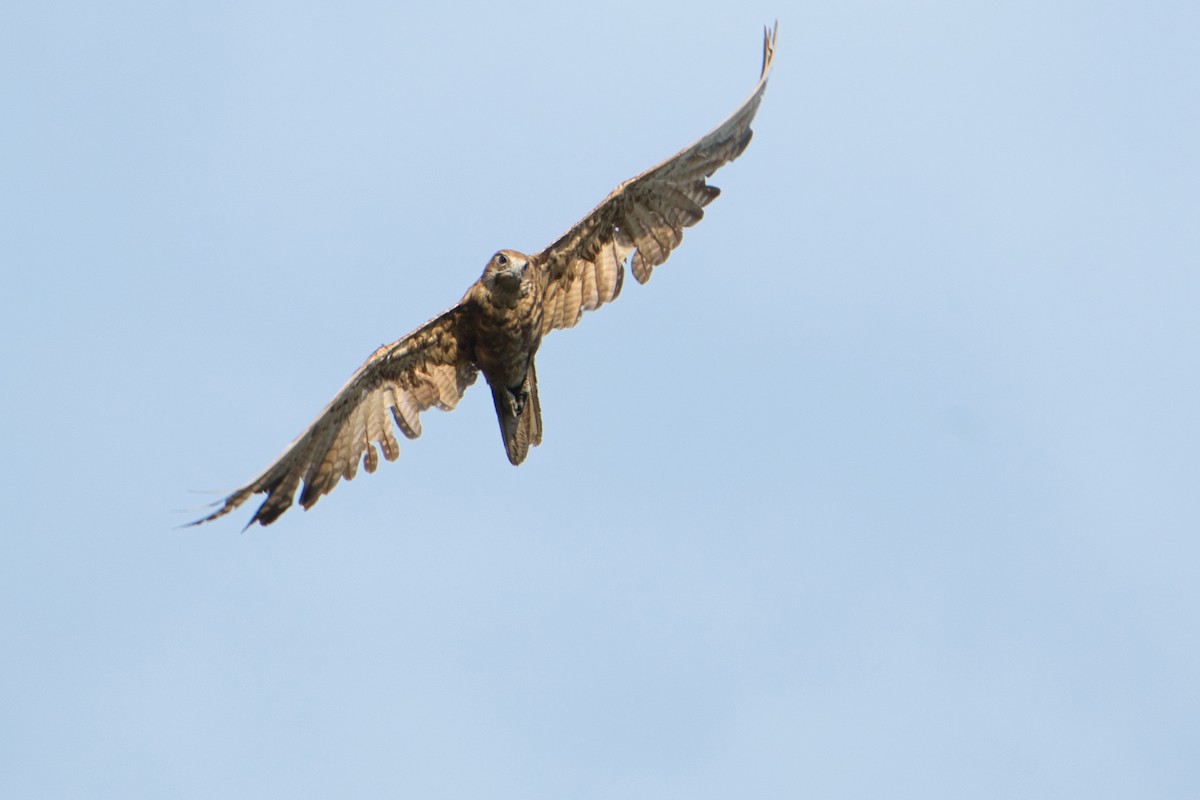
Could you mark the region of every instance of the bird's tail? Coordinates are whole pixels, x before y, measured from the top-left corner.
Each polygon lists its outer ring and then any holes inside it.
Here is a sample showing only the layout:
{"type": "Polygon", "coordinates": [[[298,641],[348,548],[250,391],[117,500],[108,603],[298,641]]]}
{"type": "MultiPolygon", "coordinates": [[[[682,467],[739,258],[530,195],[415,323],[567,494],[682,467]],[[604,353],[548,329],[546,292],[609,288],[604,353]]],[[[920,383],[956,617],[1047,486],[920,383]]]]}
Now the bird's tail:
{"type": "Polygon", "coordinates": [[[535,367],[531,364],[517,397],[510,389],[501,385],[491,385],[493,399],[507,456],[513,465],[519,465],[526,458],[529,448],[540,444],[542,437],[542,425],[535,367]]]}

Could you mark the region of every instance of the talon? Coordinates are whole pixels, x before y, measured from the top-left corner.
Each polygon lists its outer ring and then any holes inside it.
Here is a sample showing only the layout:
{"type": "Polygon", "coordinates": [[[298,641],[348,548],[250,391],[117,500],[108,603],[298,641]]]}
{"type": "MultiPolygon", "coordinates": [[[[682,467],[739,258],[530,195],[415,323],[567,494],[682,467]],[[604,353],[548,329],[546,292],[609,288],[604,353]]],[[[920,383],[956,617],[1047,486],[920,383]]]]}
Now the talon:
{"type": "Polygon", "coordinates": [[[507,390],[510,396],[510,409],[514,417],[520,417],[529,394],[520,386],[515,388],[507,387],[507,390]]]}

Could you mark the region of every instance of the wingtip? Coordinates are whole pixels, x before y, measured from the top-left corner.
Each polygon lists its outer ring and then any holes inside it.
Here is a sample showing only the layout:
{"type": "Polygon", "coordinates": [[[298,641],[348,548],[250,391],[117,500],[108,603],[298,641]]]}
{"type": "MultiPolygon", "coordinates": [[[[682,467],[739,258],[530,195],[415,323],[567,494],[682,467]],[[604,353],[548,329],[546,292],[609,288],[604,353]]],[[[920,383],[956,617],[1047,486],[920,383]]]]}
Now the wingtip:
{"type": "Polygon", "coordinates": [[[218,518],[227,513],[230,509],[225,507],[226,500],[222,499],[205,504],[200,507],[194,507],[190,509],[180,509],[181,512],[195,513],[199,512],[203,509],[216,509],[195,520],[177,525],[172,528],[175,530],[181,530],[187,528],[193,528],[218,518]]]}
{"type": "Polygon", "coordinates": [[[777,37],[779,25],[778,20],[775,20],[771,26],[764,26],[763,59],[760,79],[765,77],[768,73],[772,65],[776,49],[777,37]]]}
{"type": "MultiPolygon", "coordinates": [[[[204,509],[209,509],[209,512],[195,520],[179,525],[177,529],[198,527],[226,516],[241,506],[252,493],[248,485],[237,490],[225,497],[206,504],[198,508],[190,509],[194,512],[200,512],[204,509]]],[[[256,520],[251,519],[251,524],[256,520]]]]}

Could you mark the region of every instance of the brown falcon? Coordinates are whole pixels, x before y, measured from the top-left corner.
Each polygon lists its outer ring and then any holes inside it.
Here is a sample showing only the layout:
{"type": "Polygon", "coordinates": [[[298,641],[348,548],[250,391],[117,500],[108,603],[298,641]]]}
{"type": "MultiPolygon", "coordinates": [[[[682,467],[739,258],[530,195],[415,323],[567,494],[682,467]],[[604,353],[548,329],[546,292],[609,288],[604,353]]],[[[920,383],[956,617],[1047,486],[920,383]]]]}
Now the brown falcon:
{"type": "Polygon", "coordinates": [[[217,503],[217,509],[192,525],[223,517],[258,492],[267,496],[248,524],[269,525],[291,506],[298,488],[300,504],[307,510],[343,478],[354,478],[360,459],[368,473],[377,469],[379,448],[388,461],[398,458],[399,446],[391,425],[393,421],[408,439],[421,434],[419,413],[433,406],[450,411],[481,371],[491,390],[508,460],[517,466],[542,439],[542,426],[534,360],[542,337],[552,330],[573,327],[583,314],[617,298],[627,258],[636,281],[643,284],[681,241],[683,228],[695,224],[720,190],[705,181],[721,166],[741,155],[751,138],[750,124],[763,97],[775,50],[777,26],[764,31],[762,70],[753,92],[727,120],[689,147],[617,187],[600,204],[549,246],[532,256],[508,249],[498,251],[458,304],[392,344],[380,347],[367,359],[308,428],[262,474],[217,503]]]}

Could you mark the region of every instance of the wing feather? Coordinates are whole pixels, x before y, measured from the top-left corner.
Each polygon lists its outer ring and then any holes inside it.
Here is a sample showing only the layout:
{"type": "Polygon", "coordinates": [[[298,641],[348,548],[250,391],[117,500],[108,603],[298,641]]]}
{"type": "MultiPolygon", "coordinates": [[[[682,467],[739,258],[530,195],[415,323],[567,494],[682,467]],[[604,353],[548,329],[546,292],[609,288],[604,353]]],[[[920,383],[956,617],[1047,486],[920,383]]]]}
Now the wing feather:
{"type": "Polygon", "coordinates": [[[392,420],[409,439],[421,435],[420,413],[431,407],[452,410],[476,377],[464,331],[462,306],[456,306],[393,344],[380,347],[363,364],[312,423],[262,474],[224,499],[213,513],[191,524],[196,525],[223,516],[243,504],[252,494],[261,493],[267,496],[248,524],[270,524],[292,505],[297,489],[303,484],[298,503],[307,510],[341,481],[355,477],[360,459],[367,473],[374,472],[378,464],[377,443],[386,460],[393,461],[399,456],[399,446],[392,429],[392,420]]]}
{"type": "Polygon", "coordinates": [[[575,326],[584,310],[593,310],[619,295],[626,258],[633,252],[631,266],[635,279],[644,284],[656,266],[663,264],[682,240],[682,229],[695,224],[704,216],[703,208],[719,195],[719,189],[705,182],[717,169],[741,155],[752,137],[750,126],[761,101],[774,58],[778,25],[764,31],[763,60],[760,78],[750,95],[728,119],[692,145],[616,188],[605,200],[548,247],[534,257],[548,273],[542,332],[575,326]]]}

